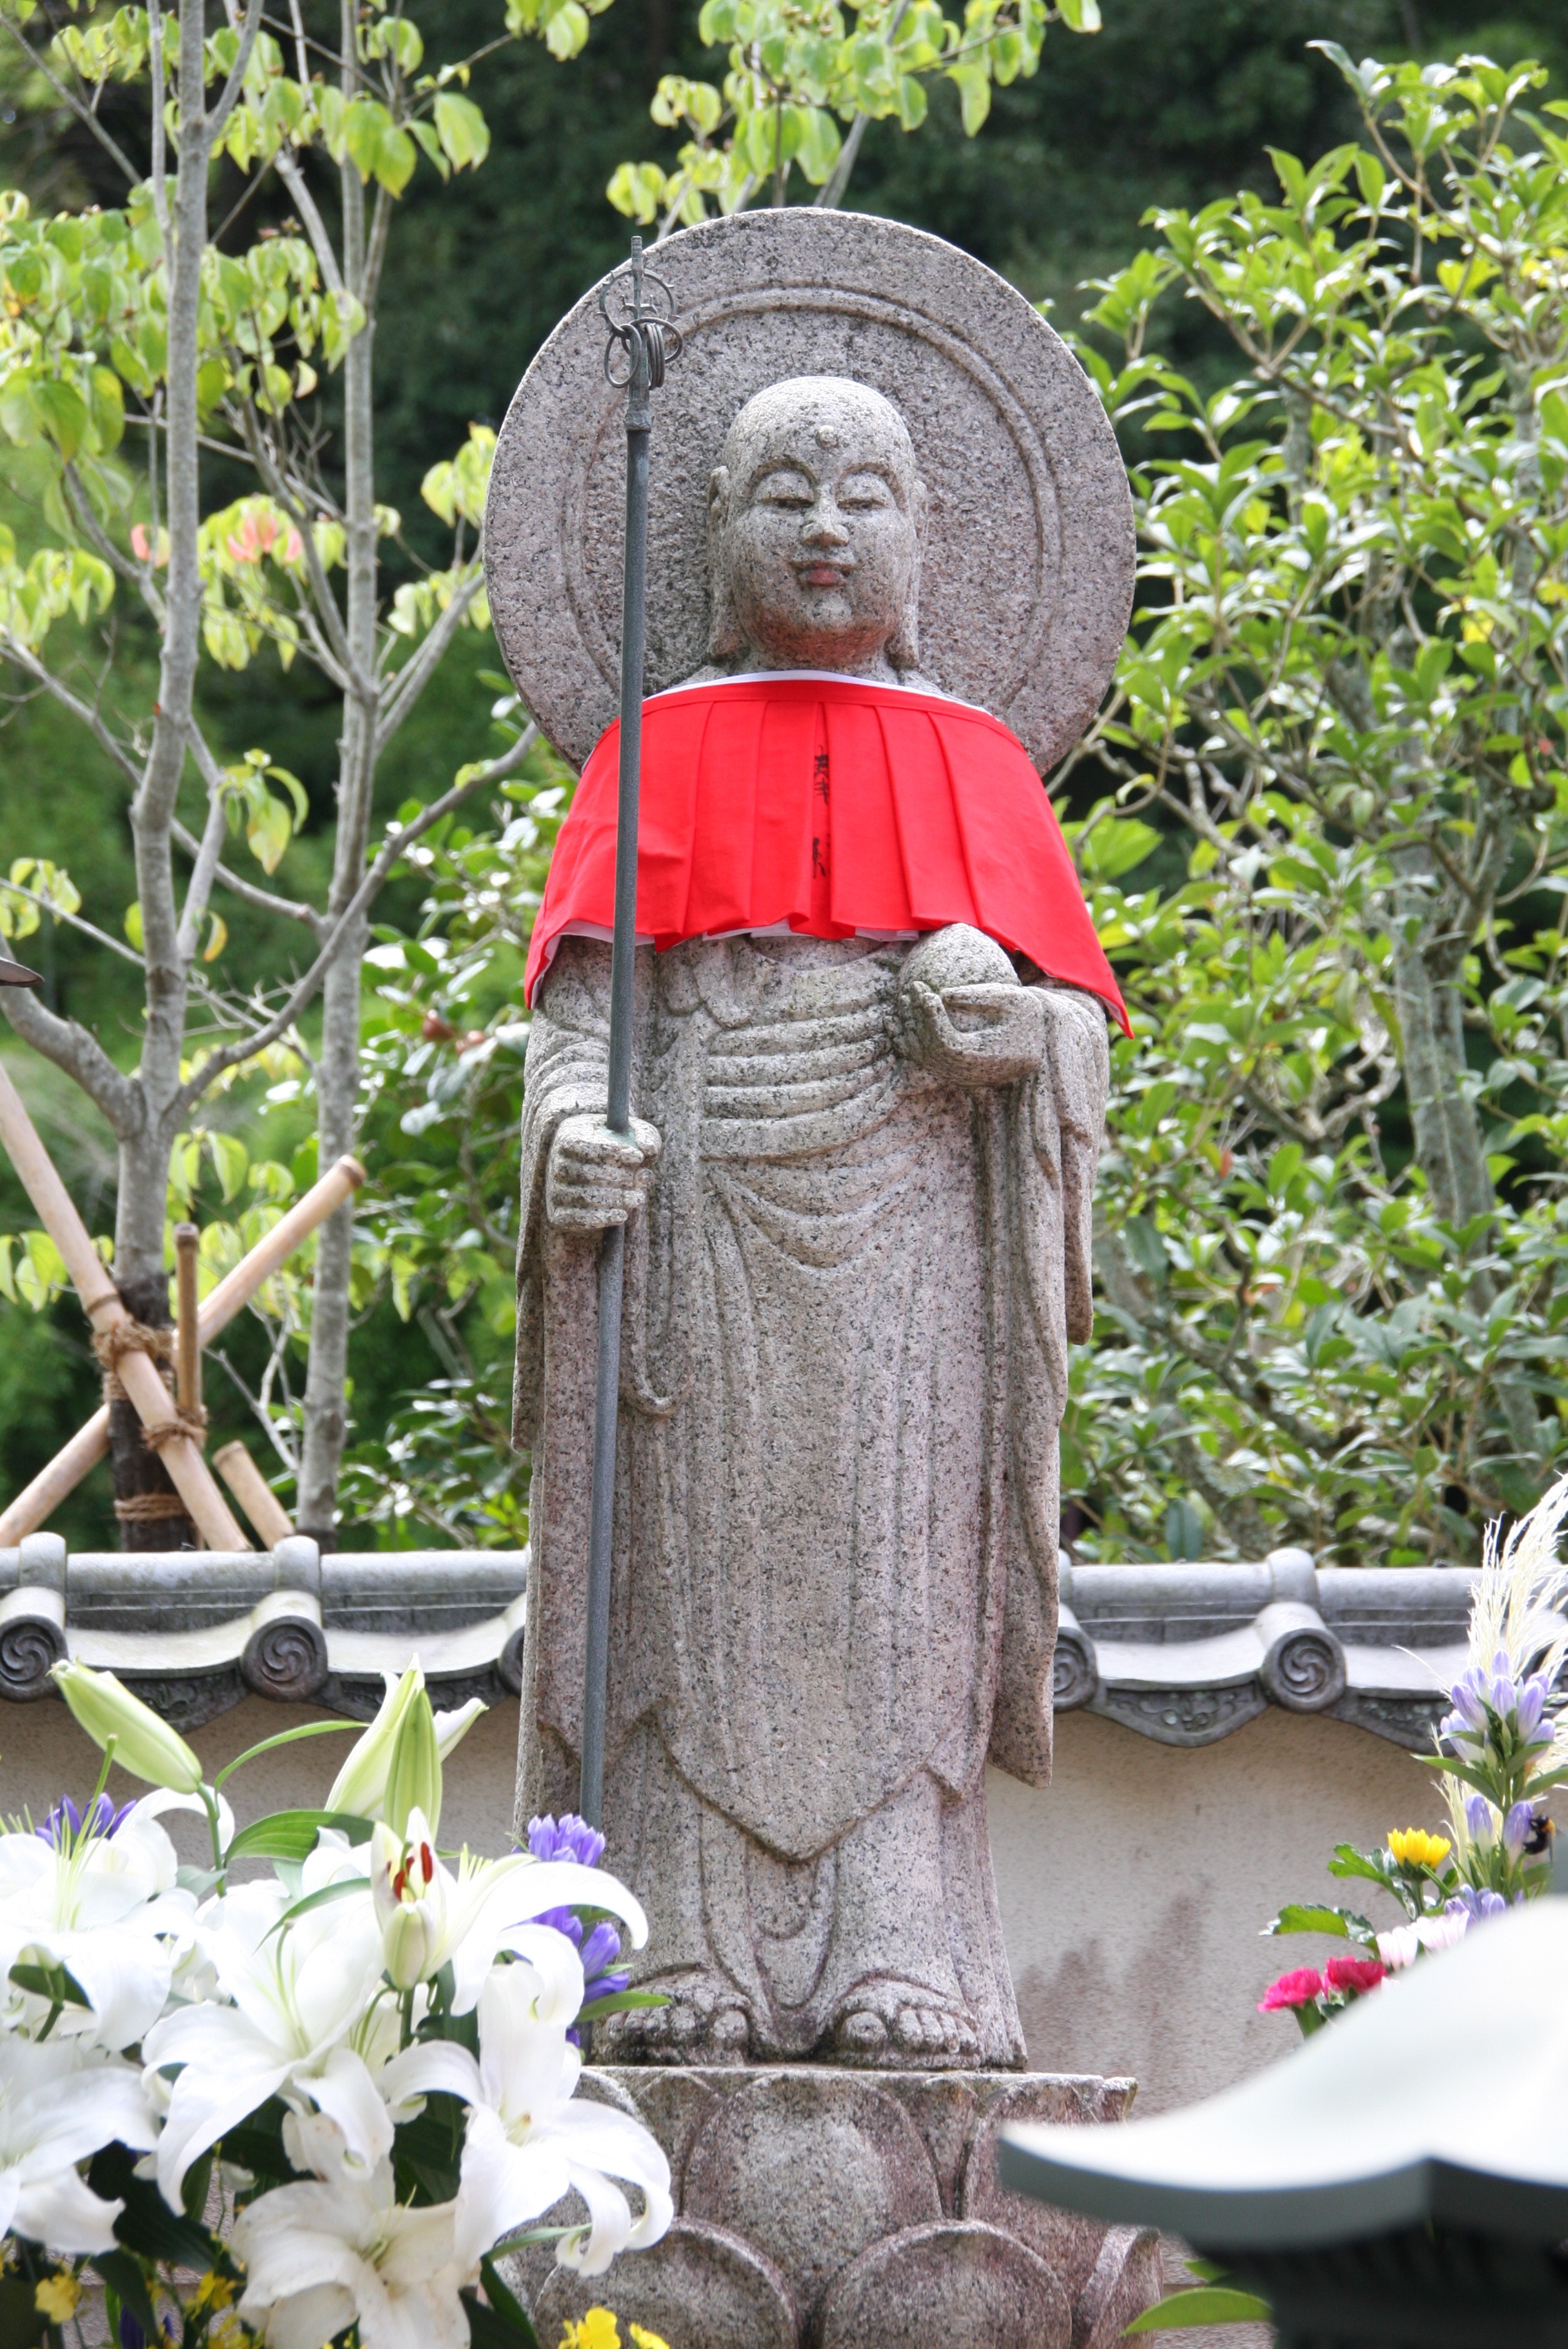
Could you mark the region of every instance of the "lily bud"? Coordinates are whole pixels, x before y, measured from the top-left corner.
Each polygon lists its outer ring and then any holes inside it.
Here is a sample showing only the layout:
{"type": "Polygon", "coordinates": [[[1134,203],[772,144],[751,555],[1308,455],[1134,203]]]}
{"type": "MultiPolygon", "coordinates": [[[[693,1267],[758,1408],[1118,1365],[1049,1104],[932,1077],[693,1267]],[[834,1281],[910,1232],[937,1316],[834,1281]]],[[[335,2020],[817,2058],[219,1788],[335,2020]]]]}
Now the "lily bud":
{"type": "Polygon", "coordinates": [[[438,1823],[442,1796],[442,1767],[432,1710],[422,1682],[402,1713],[391,1750],[382,1816],[397,1835],[406,1834],[413,1813],[420,1812],[433,1835],[438,1823]]]}
{"type": "Polygon", "coordinates": [[[377,1823],[372,1838],[371,1881],[375,1907],[382,1932],[384,1959],[388,1980],[402,1992],[430,1978],[440,1963],[447,1925],[447,1884],[437,1863],[431,1838],[433,1831],[417,1807],[409,1816],[407,1840],[383,1822],[377,1823]]]}
{"type": "Polygon", "coordinates": [[[372,1723],[352,1747],[327,1795],[327,1808],[372,1818],[381,1816],[392,1751],[403,1713],[423,1687],[423,1676],[417,1666],[410,1666],[395,1684],[387,1673],[386,1693],[381,1706],[372,1723]]]}
{"type": "Polygon", "coordinates": [[[202,1767],[192,1749],[146,1704],[126,1689],[112,1671],[98,1671],[72,1661],[56,1663],[52,1675],[76,1720],[100,1749],[114,1748],[114,1760],[131,1775],[150,1784],[190,1795],[202,1785],[202,1767]]]}
{"type": "MultiPolygon", "coordinates": [[[[424,1676],[417,1664],[407,1668],[396,1684],[387,1673],[386,1695],[376,1719],[350,1751],[327,1796],[327,1807],[374,1819],[387,1816],[387,1795],[392,1756],[405,1716],[417,1699],[425,1699],[424,1676]]],[[[487,1709],[480,1699],[473,1699],[459,1709],[433,1715],[438,1760],[444,1763],[480,1714],[487,1709]]]]}

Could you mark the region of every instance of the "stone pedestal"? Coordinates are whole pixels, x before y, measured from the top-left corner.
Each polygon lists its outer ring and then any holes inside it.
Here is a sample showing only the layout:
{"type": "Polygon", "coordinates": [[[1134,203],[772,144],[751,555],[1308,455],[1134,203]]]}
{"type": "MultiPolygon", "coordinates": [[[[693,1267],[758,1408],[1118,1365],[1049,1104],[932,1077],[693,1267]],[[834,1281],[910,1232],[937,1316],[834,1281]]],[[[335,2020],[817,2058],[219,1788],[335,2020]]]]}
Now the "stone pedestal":
{"type": "Polygon", "coordinates": [[[1134,2086],[1126,2080],[999,2073],[864,2072],[791,2064],[769,2068],[591,2067],[582,2090],[640,2116],[671,2158],[676,2220],[658,2247],[620,2259],[607,2276],[588,2284],[537,2251],[517,2265],[545,2344],[595,2303],[649,2328],[675,2349],[1111,2349],[1131,2318],[1161,2294],[1156,2236],[1057,2211],[1004,2190],[996,2178],[995,2137],[1010,2122],[1117,2120],[1129,2107],[1134,2086]]]}

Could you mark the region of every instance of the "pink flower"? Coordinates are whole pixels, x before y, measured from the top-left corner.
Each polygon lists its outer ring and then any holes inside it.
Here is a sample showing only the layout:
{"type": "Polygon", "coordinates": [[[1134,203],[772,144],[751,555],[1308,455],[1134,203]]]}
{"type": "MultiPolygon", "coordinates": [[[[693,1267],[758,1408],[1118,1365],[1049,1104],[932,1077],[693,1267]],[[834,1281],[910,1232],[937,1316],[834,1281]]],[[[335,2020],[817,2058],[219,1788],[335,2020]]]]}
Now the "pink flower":
{"type": "Polygon", "coordinates": [[[156,551],[146,529],[141,523],[135,523],[130,532],[131,547],[138,560],[145,564],[150,560],[155,569],[164,568],[170,559],[166,535],[162,531],[159,532],[156,551]]]}
{"type": "Polygon", "coordinates": [[[1324,1977],[1314,1968],[1301,1968],[1282,1976],[1268,1988],[1257,2008],[1260,2013],[1294,2010],[1308,2005],[1325,1991],[1324,1977]]]}
{"type": "Polygon", "coordinates": [[[1330,1959],[1325,1969],[1326,1986],[1330,1990],[1361,1994],[1376,1987],[1386,1976],[1388,1969],[1377,1959],[1346,1956],[1330,1959]]]}

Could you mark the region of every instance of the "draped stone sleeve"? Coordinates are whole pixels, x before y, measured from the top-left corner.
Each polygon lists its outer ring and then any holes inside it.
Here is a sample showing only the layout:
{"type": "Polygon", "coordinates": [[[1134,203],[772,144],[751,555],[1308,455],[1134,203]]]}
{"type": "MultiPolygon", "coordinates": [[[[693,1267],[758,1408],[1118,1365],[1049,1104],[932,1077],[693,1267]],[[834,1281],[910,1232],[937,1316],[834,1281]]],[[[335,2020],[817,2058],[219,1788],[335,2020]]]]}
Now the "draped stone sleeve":
{"type": "Polygon", "coordinates": [[[532,1449],[538,1441],[543,1406],[546,1255],[545,1184],[551,1143],[563,1119],[578,1113],[603,1113],[607,1092],[609,948],[596,941],[571,937],[562,942],[531,1021],[525,1061],[525,1090],[521,1125],[521,1190],[517,1269],[518,1317],[512,1441],[518,1449],[532,1449]]]}
{"type": "Polygon", "coordinates": [[[1051,1684],[1057,1618],[1059,1487],[1058,1432],[1068,1396],[1068,1344],[1085,1341],[1091,1332],[1091,1201],[1109,1085],[1104,1009],[1095,999],[1071,990],[1044,988],[1046,1049],[1039,1073],[1013,1090],[1005,1112],[1008,1391],[1007,1573],[999,1675],[989,1750],[992,1762],[1029,1785],[1047,1783],[1051,1765],[1051,1684]]]}

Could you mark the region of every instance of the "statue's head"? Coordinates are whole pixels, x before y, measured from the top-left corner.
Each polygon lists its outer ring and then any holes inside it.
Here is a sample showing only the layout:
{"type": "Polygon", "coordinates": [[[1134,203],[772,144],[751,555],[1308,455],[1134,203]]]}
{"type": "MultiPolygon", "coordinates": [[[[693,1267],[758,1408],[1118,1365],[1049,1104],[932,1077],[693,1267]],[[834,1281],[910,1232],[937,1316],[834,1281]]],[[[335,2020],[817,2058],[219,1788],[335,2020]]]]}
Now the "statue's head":
{"type": "Polygon", "coordinates": [[[926,498],[907,427],[891,400],[864,385],[836,377],[804,377],[775,383],[747,402],[731,424],[709,485],[709,543],[713,616],[709,651],[715,661],[872,672],[886,664],[897,671],[916,667],[921,524],[926,498]]]}

